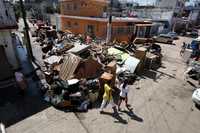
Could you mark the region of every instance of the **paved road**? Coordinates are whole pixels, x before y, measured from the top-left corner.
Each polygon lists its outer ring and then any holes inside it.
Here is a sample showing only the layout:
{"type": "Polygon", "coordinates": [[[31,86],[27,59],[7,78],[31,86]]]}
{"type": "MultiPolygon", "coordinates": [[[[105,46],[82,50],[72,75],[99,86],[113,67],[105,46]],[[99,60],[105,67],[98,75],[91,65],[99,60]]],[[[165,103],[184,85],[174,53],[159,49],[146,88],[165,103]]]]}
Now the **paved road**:
{"type": "MultiPolygon", "coordinates": [[[[180,48],[183,41],[189,42],[192,40],[189,38],[182,38],[175,42],[176,46],[172,45],[162,44],[163,54],[164,55],[162,67],[156,71],[147,71],[144,75],[141,80],[132,86],[130,86],[129,101],[133,108],[134,115],[129,112],[125,111],[120,113],[120,118],[117,119],[111,116],[112,109],[108,108],[106,110],[108,113],[104,115],[99,114],[99,109],[92,109],[87,113],[83,113],[79,114],[69,113],[57,110],[52,107],[48,107],[34,115],[31,116],[7,128],[8,133],[62,133],[66,132],[71,133],[131,133],[179,133],[199,133],[200,129],[199,123],[200,119],[200,111],[194,107],[191,98],[194,89],[195,88],[185,81],[184,82],[183,73],[186,67],[182,59],[179,55],[180,48]]],[[[196,82],[193,83],[196,85],[196,82]]]]}

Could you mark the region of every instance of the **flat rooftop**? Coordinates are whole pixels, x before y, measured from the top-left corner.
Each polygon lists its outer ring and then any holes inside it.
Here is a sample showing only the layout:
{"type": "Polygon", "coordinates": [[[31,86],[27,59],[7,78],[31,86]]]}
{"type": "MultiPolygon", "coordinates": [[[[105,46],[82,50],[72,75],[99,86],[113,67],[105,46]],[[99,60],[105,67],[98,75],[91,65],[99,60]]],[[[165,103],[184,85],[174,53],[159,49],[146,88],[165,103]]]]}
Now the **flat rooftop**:
{"type": "MultiPolygon", "coordinates": [[[[137,18],[125,17],[113,17],[112,21],[115,22],[142,22],[151,23],[152,21],[148,19],[137,18]]],[[[75,16],[63,15],[58,15],[62,18],[68,18],[75,19],[86,20],[97,21],[104,22],[108,22],[108,18],[104,18],[90,17],[75,16]]]]}

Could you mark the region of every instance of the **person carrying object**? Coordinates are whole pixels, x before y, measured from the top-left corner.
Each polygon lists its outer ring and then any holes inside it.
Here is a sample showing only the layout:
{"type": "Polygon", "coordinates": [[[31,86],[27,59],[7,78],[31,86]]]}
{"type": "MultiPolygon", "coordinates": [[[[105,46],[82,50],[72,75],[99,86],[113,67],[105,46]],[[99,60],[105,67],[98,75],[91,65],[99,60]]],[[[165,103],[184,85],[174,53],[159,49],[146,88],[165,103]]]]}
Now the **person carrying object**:
{"type": "Polygon", "coordinates": [[[27,82],[23,74],[24,73],[22,73],[18,71],[16,71],[15,74],[15,79],[17,83],[18,87],[19,85],[20,90],[20,94],[24,95],[25,92],[27,88],[28,87],[27,82]]]}
{"type": "Polygon", "coordinates": [[[111,104],[112,107],[114,112],[114,115],[117,115],[118,113],[116,108],[116,104],[114,103],[112,95],[112,91],[113,91],[111,87],[110,88],[111,81],[109,80],[110,81],[106,81],[108,82],[104,84],[104,91],[103,100],[100,108],[100,112],[102,115],[103,111],[104,113],[103,108],[105,108],[105,107],[108,103],[111,104]]]}

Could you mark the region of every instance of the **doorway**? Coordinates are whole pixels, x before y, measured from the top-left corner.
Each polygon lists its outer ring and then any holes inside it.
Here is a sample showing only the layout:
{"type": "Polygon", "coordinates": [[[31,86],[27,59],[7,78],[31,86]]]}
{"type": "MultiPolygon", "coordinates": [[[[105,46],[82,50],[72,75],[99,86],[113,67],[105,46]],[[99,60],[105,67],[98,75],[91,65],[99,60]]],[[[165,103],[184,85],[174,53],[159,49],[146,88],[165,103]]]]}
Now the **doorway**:
{"type": "Polygon", "coordinates": [[[0,71],[1,69],[0,74],[0,81],[3,80],[7,79],[13,76],[13,73],[12,68],[8,61],[5,51],[4,47],[2,46],[0,46],[0,71]]]}

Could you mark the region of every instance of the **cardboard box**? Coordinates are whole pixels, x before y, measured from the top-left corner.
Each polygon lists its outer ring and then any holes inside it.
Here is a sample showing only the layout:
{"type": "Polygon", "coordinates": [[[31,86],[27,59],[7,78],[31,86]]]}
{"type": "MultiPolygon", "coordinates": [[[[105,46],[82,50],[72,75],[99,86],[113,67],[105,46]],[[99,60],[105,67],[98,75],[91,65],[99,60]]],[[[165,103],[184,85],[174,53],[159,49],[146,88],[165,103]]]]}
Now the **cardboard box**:
{"type": "Polygon", "coordinates": [[[116,74],[117,66],[117,62],[115,61],[111,61],[106,67],[106,72],[111,73],[113,76],[111,84],[112,87],[114,87],[116,79],[116,74]]]}
{"type": "Polygon", "coordinates": [[[112,74],[116,74],[117,65],[115,64],[117,64],[116,61],[113,61],[109,63],[106,67],[106,71],[109,73],[110,72],[112,74]]]}
{"type": "Polygon", "coordinates": [[[89,78],[95,78],[99,76],[100,76],[99,72],[100,74],[102,67],[103,66],[96,61],[97,60],[92,59],[88,59],[86,60],[82,60],[79,64],[74,74],[77,79],[86,78],[86,79],[89,78]]]}
{"type": "Polygon", "coordinates": [[[140,63],[137,68],[136,72],[139,74],[143,72],[145,67],[145,61],[147,50],[146,48],[142,47],[141,47],[137,49],[135,53],[136,58],[140,59],[140,63]]]}
{"type": "Polygon", "coordinates": [[[100,84],[100,88],[103,89],[104,88],[104,84],[108,81],[112,81],[113,79],[113,75],[109,73],[105,72],[104,72],[99,79],[100,84]]]}
{"type": "MultiPolygon", "coordinates": [[[[103,98],[101,96],[103,95],[104,91],[104,85],[107,81],[111,81],[111,83],[113,79],[113,75],[109,73],[105,72],[104,72],[99,79],[100,86],[99,97],[99,98],[103,98]]],[[[113,86],[111,85],[111,87],[115,87],[113,86]]]]}
{"type": "Polygon", "coordinates": [[[146,55],[147,49],[143,47],[141,47],[137,49],[135,53],[136,58],[141,59],[139,60],[144,60],[146,55]]]}

